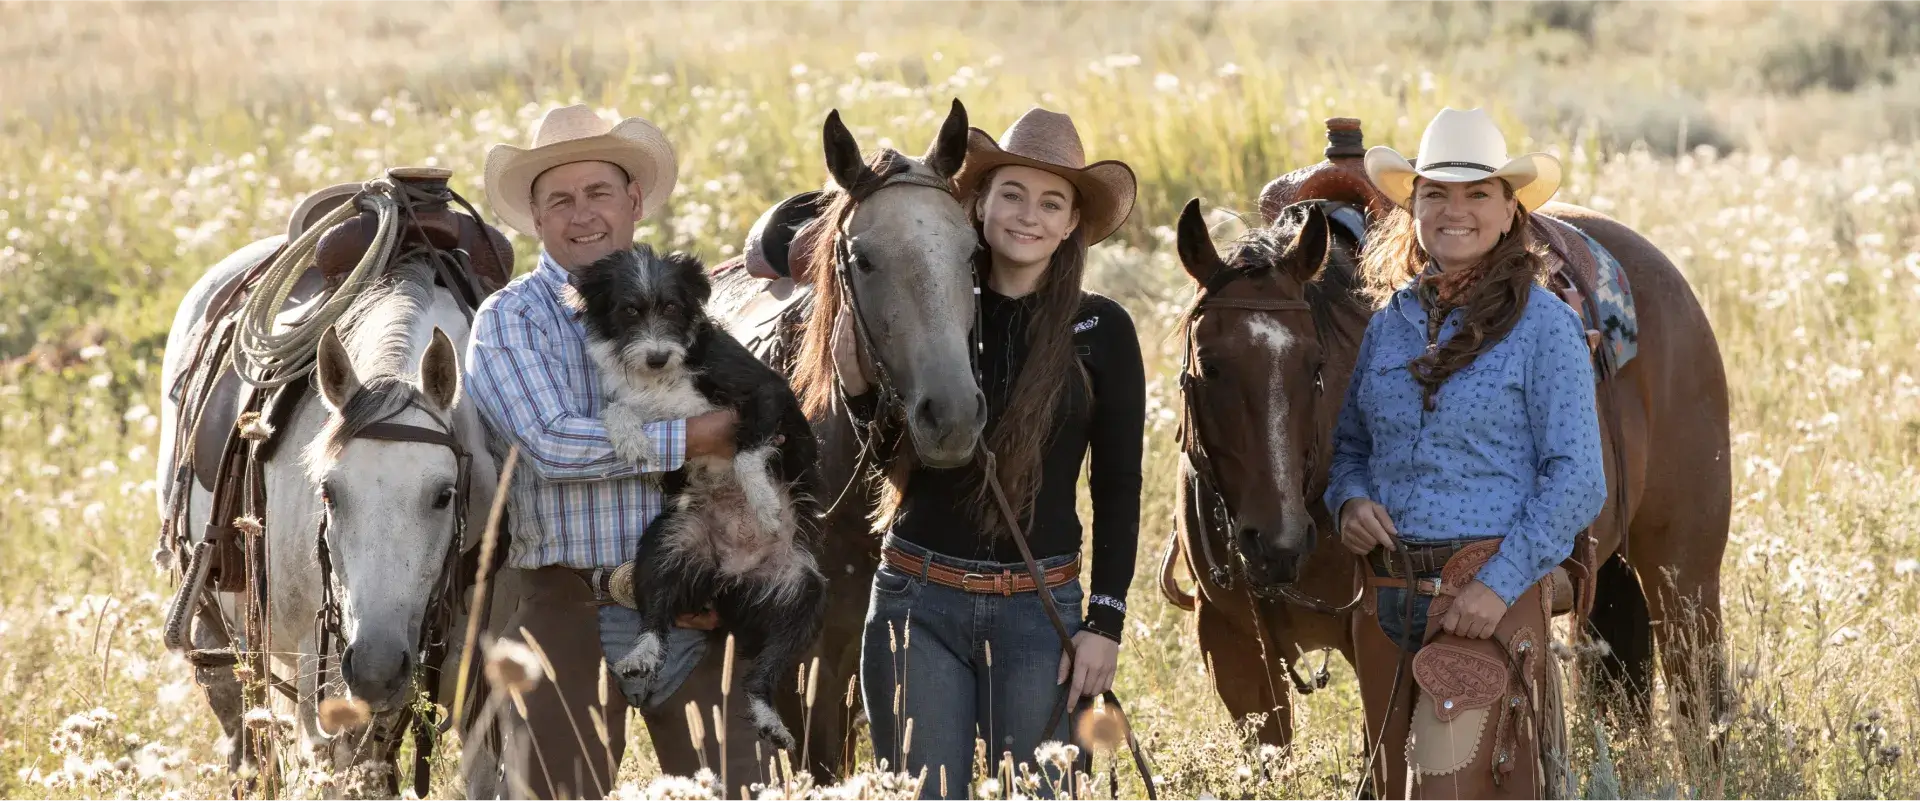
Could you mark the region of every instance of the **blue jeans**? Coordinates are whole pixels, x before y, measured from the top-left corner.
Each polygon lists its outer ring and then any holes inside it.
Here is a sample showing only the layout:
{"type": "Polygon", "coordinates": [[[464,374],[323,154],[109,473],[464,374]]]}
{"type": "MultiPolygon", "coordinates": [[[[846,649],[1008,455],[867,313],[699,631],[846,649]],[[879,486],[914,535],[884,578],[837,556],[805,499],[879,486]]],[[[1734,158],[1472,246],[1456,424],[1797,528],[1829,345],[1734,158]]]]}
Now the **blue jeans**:
{"type": "Polygon", "coordinates": [[[600,638],[610,677],[633,708],[644,711],[654,711],[660,703],[673,696],[706,655],[711,633],[706,631],[675,626],[670,629],[660,669],[650,687],[628,686],[629,682],[612,668],[634,650],[643,631],[642,616],[637,610],[610,603],[598,607],[600,638]]]}
{"type": "MultiPolygon", "coordinates": [[[[921,798],[964,798],[970,796],[976,735],[989,743],[989,765],[997,763],[1002,753],[1011,752],[1016,763],[1035,763],[1034,751],[1043,741],[1069,741],[1067,715],[1053,732],[1041,732],[1067,687],[1057,682],[1061,656],[1060,643],[1036,592],[1002,595],[970,593],[928,582],[923,576],[906,574],[883,564],[875,574],[861,657],[861,684],[877,758],[887,760],[890,769],[925,775],[921,798]],[[907,722],[912,727],[910,747],[905,743],[907,722]]],[[[1025,572],[1024,565],[977,562],[946,557],[889,536],[885,544],[944,565],[976,573],[1025,572]]],[[[1050,590],[1071,635],[1080,629],[1083,590],[1078,579],[1050,590]]],[[[1043,571],[1069,563],[1073,554],[1040,560],[1043,571]]]]}

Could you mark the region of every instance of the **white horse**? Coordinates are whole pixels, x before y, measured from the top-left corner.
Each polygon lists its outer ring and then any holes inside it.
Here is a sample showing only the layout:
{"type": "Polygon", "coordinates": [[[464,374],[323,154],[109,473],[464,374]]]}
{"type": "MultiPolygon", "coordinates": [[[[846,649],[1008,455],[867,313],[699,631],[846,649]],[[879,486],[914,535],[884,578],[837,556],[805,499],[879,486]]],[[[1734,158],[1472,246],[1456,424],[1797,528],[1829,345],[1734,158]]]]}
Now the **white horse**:
{"type": "MultiPolygon", "coordinates": [[[[458,508],[466,508],[468,539],[481,537],[498,476],[482,423],[473,406],[460,404],[459,355],[469,339],[469,324],[454,293],[433,283],[431,268],[419,262],[397,265],[384,283],[365,292],[322,344],[313,385],[274,436],[280,441],[265,464],[271,670],[298,690],[293,708],[302,754],[323,770],[338,771],[381,756],[366,737],[324,731],[316,715],[320,697],[345,695],[368,703],[376,728],[389,724],[412,698],[424,619],[446,563],[458,508]],[[466,504],[456,503],[458,465],[452,449],[444,445],[355,437],[366,424],[382,421],[451,433],[471,456],[466,504]],[[323,520],[340,616],[339,637],[326,662],[327,686],[321,687],[315,617],[323,599],[317,540],[323,520]]],[[[190,337],[217,288],[270,254],[281,240],[277,237],[251,243],[212,268],[188,293],[175,317],[163,367],[163,387],[171,387],[183,368],[190,337]]],[[[197,673],[238,761],[243,722],[241,686],[230,668],[198,668],[197,673]]],[[[208,593],[217,602],[218,614],[204,608],[192,621],[192,648],[213,649],[233,646],[222,632],[243,632],[244,598],[238,593],[208,593]]],[[[178,401],[163,397],[159,468],[163,516],[175,448],[192,445],[174,441],[178,401]]],[[[188,531],[197,539],[206,527],[212,495],[192,482],[188,531]]],[[[455,625],[451,650],[457,660],[461,626],[455,625]]],[[[282,709],[286,699],[270,692],[282,709]]]]}

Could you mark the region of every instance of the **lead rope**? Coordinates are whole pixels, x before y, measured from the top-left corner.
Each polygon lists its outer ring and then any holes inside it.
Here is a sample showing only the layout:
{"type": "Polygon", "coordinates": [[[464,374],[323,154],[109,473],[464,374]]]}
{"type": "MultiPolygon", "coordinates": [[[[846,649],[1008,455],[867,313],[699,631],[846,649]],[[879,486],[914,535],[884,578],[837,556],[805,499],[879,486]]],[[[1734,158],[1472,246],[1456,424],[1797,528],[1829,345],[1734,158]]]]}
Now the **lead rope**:
{"type": "Polygon", "coordinates": [[[343,203],[313,225],[275,257],[241,310],[230,359],[240,377],[255,388],[278,388],[304,377],[315,368],[318,344],[325,331],[344,315],[389,262],[398,242],[399,207],[393,196],[399,192],[388,179],[367,182],[353,202],[343,203]],[[278,332],[277,317],[300,277],[315,264],[320,239],[335,226],[360,213],[362,202],[370,206],[378,222],[372,244],[336,290],[297,326],[278,332]]]}
{"type": "MultiPolygon", "coordinates": [[[[1016,515],[997,477],[997,460],[992,451],[982,444],[977,452],[982,461],[987,484],[1020,552],[1027,571],[1035,583],[1035,591],[1041,600],[1043,608],[1059,640],[1062,651],[1069,663],[1069,676],[1075,668],[1077,661],[1071,637],[1045,580],[1045,574],[1039,567],[1016,515]]],[[[1150,801],[1157,799],[1157,790],[1149,762],[1137,739],[1130,720],[1115,693],[1108,689],[1101,694],[1103,701],[1114,708],[1123,724],[1129,749],[1150,801]]],[[[1054,705],[1043,733],[1043,737],[1053,732],[1067,714],[1068,698],[1063,692],[1054,705]]]]}

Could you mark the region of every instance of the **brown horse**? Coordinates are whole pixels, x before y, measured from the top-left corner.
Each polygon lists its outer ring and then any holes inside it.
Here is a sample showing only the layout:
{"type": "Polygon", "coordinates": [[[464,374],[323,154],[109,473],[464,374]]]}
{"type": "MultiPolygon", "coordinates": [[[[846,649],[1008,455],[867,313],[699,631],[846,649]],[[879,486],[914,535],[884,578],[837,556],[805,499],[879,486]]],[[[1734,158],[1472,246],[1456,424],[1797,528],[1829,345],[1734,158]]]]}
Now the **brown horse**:
{"type": "MultiPolygon", "coordinates": [[[[838,188],[825,199],[812,250],[795,255],[800,286],[754,277],[737,262],[716,271],[711,309],[764,360],[790,375],[820,438],[822,486],[826,489],[822,568],[829,578],[827,609],[818,646],[819,673],[806,697],[812,699],[807,765],[820,777],[840,775],[853,754],[858,695],[851,690],[879,547],[870,517],[878,499],[872,475],[883,460],[900,466],[912,459],[934,466],[956,466],[970,460],[985,420],[985,400],[974,379],[968,347],[973,305],[972,257],[977,239],[963,207],[951,194],[951,179],[964,160],[968,124],[965,108],[956,100],[932,147],[918,160],[888,149],[863,162],[859,146],[834,111],[822,130],[826,162],[838,188]],[[837,316],[853,314],[861,361],[870,366],[887,437],[851,419],[828,350],[837,316]],[[878,440],[900,441],[903,454],[878,453],[878,440]]],[[[781,711],[790,728],[798,731],[809,716],[800,693],[781,693],[781,711]]]]}
{"type": "MultiPolygon", "coordinates": [[[[1199,638],[1221,698],[1236,718],[1265,713],[1261,741],[1285,745],[1292,735],[1288,680],[1304,693],[1314,687],[1299,671],[1306,653],[1336,648],[1352,663],[1356,647],[1394,647],[1370,621],[1350,612],[1356,562],[1338,543],[1331,516],[1320,499],[1327,482],[1329,440],[1372,308],[1356,290],[1357,236],[1328,219],[1340,203],[1305,199],[1279,210],[1271,227],[1248,232],[1226,260],[1217,255],[1195,200],[1183,214],[1178,231],[1179,258],[1199,289],[1186,322],[1183,437],[1186,449],[1179,528],[1163,562],[1162,590],[1174,604],[1199,611],[1199,638]],[[1180,557],[1195,569],[1197,592],[1188,596],[1172,577],[1180,557]]],[[[1601,391],[1602,437],[1613,498],[1592,527],[1603,559],[1589,633],[1612,646],[1601,668],[1636,692],[1635,710],[1645,713],[1656,641],[1676,706],[1685,714],[1700,690],[1717,706],[1721,673],[1720,564],[1728,532],[1731,498],[1727,388],[1717,344],[1702,308],[1678,270],[1650,243],[1628,228],[1591,210],[1551,203],[1540,213],[1572,224],[1596,239],[1624,264],[1639,314],[1639,352],[1601,391]],[[1618,410],[1618,435],[1606,419],[1609,404],[1618,410]]],[[[1366,210],[1369,198],[1358,195],[1348,209],[1366,210]]],[[[1362,677],[1363,686],[1391,677],[1362,677]]]]}

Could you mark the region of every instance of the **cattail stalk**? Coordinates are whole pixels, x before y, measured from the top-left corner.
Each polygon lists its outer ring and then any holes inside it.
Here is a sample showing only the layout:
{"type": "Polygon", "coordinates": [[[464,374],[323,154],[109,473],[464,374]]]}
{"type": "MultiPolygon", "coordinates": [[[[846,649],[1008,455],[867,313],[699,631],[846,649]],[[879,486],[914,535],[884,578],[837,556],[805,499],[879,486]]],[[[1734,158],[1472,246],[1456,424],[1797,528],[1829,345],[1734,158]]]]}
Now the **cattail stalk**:
{"type": "Polygon", "coordinates": [[[487,617],[487,595],[499,524],[502,518],[519,449],[517,443],[509,449],[489,511],[488,521],[482,538],[478,570],[457,672],[456,689],[452,710],[455,730],[466,731],[465,709],[470,674],[482,619],[487,617]]]}
{"type": "Polygon", "coordinates": [[[727,774],[728,759],[727,754],[726,721],[730,719],[730,697],[735,660],[735,636],[730,632],[726,638],[723,667],[721,693],[722,697],[722,706],[717,710],[716,727],[720,750],[722,794],[731,797],[731,788],[727,774]]]}
{"type": "Polygon", "coordinates": [[[702,769],[708,769],[706,750],[706,738],[704,721],[697,703],[689,700],[683,709],[687,720],[689,737],[693,746],[702,769]]]}
{"type": "Polygon", "coordinates": [[[811,725],[811,718],[815,703],[818,683],[820,659],[816,654],[807,669],[804,686],[803,737],[803,745],[800,764],[807,766],[811,764],[809,760],[811,725]]]}

